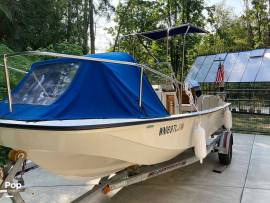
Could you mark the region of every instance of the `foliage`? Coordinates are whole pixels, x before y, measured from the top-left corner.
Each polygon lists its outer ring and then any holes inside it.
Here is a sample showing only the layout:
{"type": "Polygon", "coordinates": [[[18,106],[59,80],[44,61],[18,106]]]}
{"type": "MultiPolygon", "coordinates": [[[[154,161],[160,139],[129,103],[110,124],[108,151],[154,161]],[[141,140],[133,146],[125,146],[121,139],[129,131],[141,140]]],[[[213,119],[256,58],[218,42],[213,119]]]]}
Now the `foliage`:
{"type": "MultiPolygon", "coordinates": [[[[202,13],[203,9],[203,0],[195,0],[185,1],[179,0],[175,1],[171,0],[167,1],[163,0],[157,1],[130,0],[119,4],[116,10],[116,15],[115,19],[116,25],[108,30],[115,38],[117,44],[119,39],[119,35],[124,36],[131,33],[136,33],[169,27],[178,26],[184,23],[191,23],[200,26],[204,25],[204,17],[202,13]],[[126,15],[127,12],[130,15],[126,15]]],[[[181,37],[176,37],[169,41],[170,47],[169,54],[170,58],[167,58],[166,51],[166,47],[167,43],[166,40],[154,41],[145,40],[141,38],[137,41],[135,37],[128,37],[123,40],[121,40],[119,46],[122,51],[126,51],[132,54],[141,62],[146,62],[153,66],[156,61],[146,53],[145,46],[148,47],[152,54],[161,61],[165,61],[169,60],[174,71],[177,76],[180,71],[182,56],[183,55],[181,45],[183,41],[181,37]]],[[[198,41],[196,37],[191,40],[187,39],[188,46],[192,48],[198,41]]]]}
{"type": "Polygon", "coordinates": [[[266,33],[267,35],[268,25],[268,15],[267,6],[269,6],[265,0],[252,0],[251,2],[253,9],[249,11],[250,13],[250,18],[253,23],[252,28],[253,26],[253,31],[254,37],[255,47],[260,47],[264,45],[267,41],[269,36],[269,32],[267,37],[266,33]]]}
{"type": "Polygon", "coordinates": [[[76,55],[82,55],[82,47],[80,45],[76,44],[72,44],[65,41],[66,42],[55,43],[57,44],[52,44],[45,48],[41,48],[38,50],[43,51],[47,51],[51,52],[67,54],[76,55]]]}
{"type": "Polygon", "coordinates": [[[44,0],[43,1],[37,0],[36,1],[30,0],[19,1],[7,0],[6,3],[11,12],[13,19],[12,21],[2,20],[0,26],[6,29],[1,29],[0,36],[1,39],[9,44],[9,46],[17,50],[23,50],[29,47],[36,49],[47,45],[47,43],[54,43],[62,39],[64,35],[65,30],[61,22],[61,18],[64,12],[64,6],[63,8],[64,1],[62,0],[58,1],[44,0]],[[40,6],[45,5],[47,6],[40,6]]]}
{"type": "MultiPolygon", "coordinates": [[[[17,56],[9,58],[8,63],[8,67],[15,68],[26,71],[28,70],[33,62],[34,61],[30,59],[32,58],[27,58],[23,56],[17,56]]],[[[4,76],[3,62],[3,58],[1,56],[0,61],[0,66],[1,70],[0,75],[0,98],[3,98],[4,95],[6,95],[6,86],[4,76]]],[[[11,87],[13,87],[21,80],[24,75],[25,74],[21,73],[15,71],[9,68],[10,76],[11,87]]],[[[0,56],[4,54],[11,53],[13,53],[13,51],[4,44],[0,44],[0,56]]]]}
{"type": "Polygon", "coordinates": [[[220,52],[237,50],[242,49],[250,49],[270,45],[269,3],[269,1],[263,0],[244,0],[246,7],[244,14],[240,16],[236,16],[230,8],[226,8],[222,3],[207,8],[205,0],[160,0],[156,1],[140,0],[126,0],[120,1],[116,9],[111,5],[111,0],[16,0],[6,0],[0,2],[0,42],[7,44],[11,48],[17,51],[40,49],[64,53],[83,54],[88,53],[89,39],[90,34],[90,39],[91,52],[94,53],[95,36],[94,25],[96,16],[107,16],[109,20],[111,12],[115,12],[114,20],[116,25],[108,29],[108,32],[115,37],[115,45],[111,47],[111,50],[115,50],[121,36],[136,32],[140,32],[176,26],[187,22],[201,27],[206,26],[210,28],[211,34],[203,36],[193,36],[187,38],[187,45],[190,49],[185,53],[183,59],[182,46],[183,41],[181,37],[176,37],[170,40],[169,44],[171,48],[169,51],[169,57],[166,56],[166,41],[162,40],[157,42],[153,42],[142,39],[138,40],[130,37],[120,40],[120,46],[122,51],[126,51],[132,53],[140,62],[147,63],[154,65],[156,61],[150,56],[146,54],[145,45],[161,61],[170,61],[174,71],[180,78],[182,60],[189,62],[184,71],[186,71],[196,55],[214,52],[220,52]],[[143,40],[143,44],[138,42],[143,40]]]}
{"type": "Polygon", "coordinates": [[[218,5],[210,10],[208,10],[209,14],[207,21],[211,24],[212,29],[211,33],[203,37],[201,43],[196,44],[195,48],[196,52],[200,55],[210,53],[217,53],[224,52],[233,51],[241,49],[248,49],[249,47],[247,41],[247,37],[245,33],[246,29],[243,22],[243,18],[237,18],[231,11],[227,9],[222,5],[218,5]]]}
{"type": "Polygon", "coordinates": [[[8,7],[6,6],[5,2],[0,2],[0,17],[5,18],[7,18],[10,22],[12,20],[12,16],[10,11],[8,7]]]}
{"type": "Polygon", "coordinates": [[[197,52],[199,55],[207,53],[212,53],[252,49],[262,47],[266,47],[270,45],[270,26],[269,22],[270,6],[270,1],[262,0],[245,0],[246,8],[244,14],[240,16],[235,16],[231,8],[225,8],[223,4],[219,4],[215,6],[208,10],[209,17],[207,19],[211,26],[213,33],[204,37],[202,42],[196,46],[197,52]]]}
{"type": "MultiPolygon", "coordinates": [[[[209,35],[187,37],[188,54],[184,55],[184,59],[187,63],[184,70],[184,75],[192,63],[195,56],[200,55],[214,53],[243,50],[269,46],[270,44],[270,25],[269,21],[270,7],[270,1],[262,0],[245,0],[246,8],[243,15],[237,16],[233,13],[233,9],[225,7],[223,3],[208,7],[205,5],[205,1],[199,0],[186,1],[180,0],[161,0],[152,2],[141,0],[129,0],[119,4],[116,10],[115,20],[116,25],[107,31],[115,37],[115,45],[110,49],[115,50],[119,43],[120,50],[129,52],[135,56],[139,61],[148,63],[154,65],[155,60],[147,54],[142,45],[134,38],[129,37],[119,42],[120,37],[131,33],[135,33],[163,28],[176,26],[187,22],[199,26],[207,26],[211,32],[209,35]],[[207,12],[207,16],[202,14],[207,12]]],[[[181,37],[176,37],[170,40],[169,60],[176,75],[181,76],[181,64],[183,60],[181,47],[183,42],[181,37]]],[[[167,61],[166,54],[166,41],[153,42],[145,40],[142,42],[160,61],[167,61]]]]}
{"type": "Polygon", "coordinates": [[[5,3],[0,2],[0,41],[4,42],[7,44],[13,49],[17,51],[22,51],[28,49],[34,50],[51,45],[55,46],[58,43],[65,41],[71,44],[76,44],[82,47],[85,54],[88,53],[89,39],[88,31],[90,27],[91,48],[95,48],[94,23],[95,25],[93,11],[98,15],[102,13],[114,11],[109,0],[98,0],[94,2],[91,0],[16,0],[5,0],[5,3]]]}

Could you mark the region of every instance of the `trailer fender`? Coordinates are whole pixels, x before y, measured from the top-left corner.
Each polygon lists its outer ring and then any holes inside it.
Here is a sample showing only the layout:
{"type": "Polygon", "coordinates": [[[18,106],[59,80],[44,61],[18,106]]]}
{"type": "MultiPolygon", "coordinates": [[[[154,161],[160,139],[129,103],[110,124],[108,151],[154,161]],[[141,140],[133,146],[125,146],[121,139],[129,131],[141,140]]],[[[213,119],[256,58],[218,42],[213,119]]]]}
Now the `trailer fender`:
{"type": "Polygon", "coordinates": [[[224,131],[223,131],[218,144],[218,153],[223,154],[228,154],[230,145],[231,144],[233,145],[233,136],[231,132],[232,131],[228,131],[226,130],[224,131]],[[230,143],[231,141],[232,143],[230,143]]]}

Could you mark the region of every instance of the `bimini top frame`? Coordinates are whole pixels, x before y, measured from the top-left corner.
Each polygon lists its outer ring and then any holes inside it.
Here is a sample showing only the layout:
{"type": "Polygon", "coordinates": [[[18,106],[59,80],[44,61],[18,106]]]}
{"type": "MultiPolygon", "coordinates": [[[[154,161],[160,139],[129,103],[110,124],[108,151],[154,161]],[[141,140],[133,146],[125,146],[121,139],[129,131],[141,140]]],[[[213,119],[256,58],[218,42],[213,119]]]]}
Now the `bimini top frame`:
{"type": "MultiPolygon", "coordinates": [[[[182,84],[184,84],[184,75],[183,77],[184,71],[185,61],[184,61],[186,41],[186,37],[188,34],[203,33],[210,33],[206,30],[198,27],[188,23],[175,27],[173,27],[146,32],[134,33],[122,36],[118,42],[118,46],[120,46],[120,41],[125,38],[128,37],[137,37],[140,41],[140,42],[147,51],[149,55],[153,57],[156,62],[157,60],[157,65],[161,64],[153,55],[148,48],[147,48],[139,37],[139,36],[152,40],[159,40],[165,38],[166,38],[166,63],[169,67],[171,69],[174,80],[176,80],[175,74],[168,60],[169,60],[169,38],[174,36],[181,35],[182,35],[183,39],[182,54],[181,75],[181,80],[180,84],[182,84]]],[[[182,85],[181,88],[180,94],[180,98],[182,98],[182,91],[184,90],[182,85]]],[[[179,99],[178,101],[180,105],[180,113],[181,111],[181,107],[182,101],[179,102],[179,99]]]]}
{"type": "Polygon", "coordinates": [[[143,73],[144,69],[162,77],[175,83],[181,84],[182,83],[172,77],[162,73],[147,66],[143,64],[141,64],[130,62],[114,60],[96,58],[83,56],[70,55],[66,54],[61,54],[49,52],[32,51],[28,51],[26,52],[21,52],[9,54],[5,54],[3,55],[4,67],[4,71],[5,77],[8,96],[9,109],[11,113],[12,111],[12,99],[10,83],[9,73],[8,69],[10,69],[8,66],[7,61],[8,63],[8,58],[21,55],[29,55],[48,56],[60,58],[67,58],[85,60],[90,61],[94,61],[106,63],[110,63],[126,65],[138,67],[141,69],[140,80],[139,104],[140,108],[142,104],[142,85],[143,73]]]}
{"type": "Polygon", "coordinates": [[[152,31],[136,33],[125,35],[122,37],[134,36],[139,35],[147,38],[153,40],[159,40],[165,38],[174,36],[178,35],[182,35],[196,33],[208,33],[208,31],[204,29],[198,27],[188,23],[179,26],[162,29],[160,29],[152,31]]]}
{"type": "MultiPolygon", "coordinates": [[[[147,39],[154,40],[159,40],[165,38],[167,39],[167,52],[166,50],[167,59],[168,59],[169,39],[169,37],[178,36],[176,35],[181,35],[184,37],[183,48],[184,51],[185,47],[185,39],[187,34],[209,33],[208,32],[208,31],[202,28],[200,28],[191,24],[187,23],[179,26],[166,28],[164,29],[160,29],[152,31],[135,33],[130,34],[122,36],[120,39],[121,42],[121,39],[128,37],[137,36],[135,37],[141,36],[147,39]]],[[[154,56],[155,60],[157,59],[154,56]]],[[[120,41],[118,44],[120,45],[120,41]]]]}

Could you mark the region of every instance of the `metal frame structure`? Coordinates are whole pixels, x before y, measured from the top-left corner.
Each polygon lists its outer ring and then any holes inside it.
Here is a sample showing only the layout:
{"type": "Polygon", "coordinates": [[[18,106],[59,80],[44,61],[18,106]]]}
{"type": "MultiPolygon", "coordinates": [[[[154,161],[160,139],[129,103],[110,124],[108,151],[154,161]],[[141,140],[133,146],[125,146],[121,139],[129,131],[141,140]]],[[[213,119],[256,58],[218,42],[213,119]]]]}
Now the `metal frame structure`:
{"type": "MultiPolygon", "coordinates": [[[[185,64],[185,59],[184,61],[185,57],[185,50],[186,36],[190,28],[190,27],[189,25],[183,37],[183,48],[182,53],[183,51],[182,56],[182,61],[181,76],[181,84],[184,84],[184,79],[183,72],[185,64]]],[[[182,93],[184,89],[183,85],[181,85],[180,98],[182,98],[183,93],[182,95],[182,93]]],[[[180,104],[180,108],[181,106],[182,102],[182,99],[180,104]]],[[[181,107],[180,109],[180,113],[181,111],[181,107]]]]}
{"type": "Polygon", "coordinates": [[[217,94],[217,86],[215,83],[215,76],[219,62],[224,63],[225,77],[224,81],[225,83],[226,101],[230,103],[233,115],[233,130],[235,131],[264,134],[270,134],[270,79],[270,48],[258,48],[258,49],[248,50],[242,50],[231,52],[227,52],[198,56],[195,60],[188,74],[187,79],[195,80],[200,82],[203,91],[207,94],[217,94]]]}
{"type": "MultiPolygon", "coordinates": [[[[20,73],[26,74],[29,72],[22,70],[8,66],[6,67],[9,69],[20,73]]],[[[4,65],[0,64],[0,66],[4,67],[4,65]]]]}
{"type": "Polygon", "coordinates": [[[3,57],[4,67],[4,72],[6,83],[8,95],[8,101],[9,107],[9,111],[12,112],[12,100],[11,91],[10,82],[8,69],[7,64],[7,56],[5,53],[3,57]]]}
{"type": "Polygon", "coordinates": [[[215,82],[215,76],[218,65],[220,62],[224,64],[225,73],[225,77],[224,82],[233,83],[246,83],[265,82],[269,82],[269,76],[270,52],[270,48],[261,48],[259,49],[249,50],[245,51],[231,52],[226,52],[214,54],[204,55],[198,56],[195,61],[187,76],[187,79],[195,80],[201,83],[210,83],[215,82]]]}
{"type": "MultiPolygon", "coordinates": [[[[128,37],[132,36],[136,36],[139,40],[139,41],[143,46],[144,48],[148,53],[157,63],[155,63],[159,66],[161,64],[166,64],[172,72],[172,77],[173,77],[175,81],[177,81],[175,75],[176,75],[173,70],[171,65],[169,62],[169,48],[170,30],[173,28],[167,28],[166,45],[166,62],[159,62],[156,57],[153,56],[153,55],[147,47],[143,44],[142,40],[140,40],[139,36],[140,36],[146,39],[153,40],[153,39],[143,35],[148,32],[146,32],[129,34],[130,35],[125,35],[120,38],[118,44],[119,50],[120,48],[120,43],[122,39],[128,37]]],[[[182,102],[180,98],[183,98],[182,97],[183,91],[186,91],[184,87],[184,79],[183,72],[185,64],[185,60],[184,59],[185,53],[186,37],[189,32],[191,26],[190,24],[186,24],[187,26],[187,28],[183,36],[182,57],[181,77],[181,83],[180,81],[181,87],[180,93],[180,97],[179,99],[178,97],[179,110],[181,114],[181,106],[182,102]]],[[[156,30],[156,32],[160,31],[161,30],[156,30]]],[[[205,30],[203,31],[207,33],[207,31],[205,30]]],[[[180,88],[176,85],[176,86],[178,89],[180,88]]],[[[141,102],[140,105],[141,107],[141,102]]]]}
{"type": "MultiPolygon", "coordinates": [[[[226,101],[231,103],[231,109],[233,116],[233,131],[237,132],[250,133],[265,134],[270,135],[270,82],[261,83],[257,83],[225,83],[225,92],[222,93],[226,95],[226,101]]],[[[201,86],[202,91],[206,94],[220,94],[216,90],[216,85],[213,83],[202,83],[201,86]]]]}

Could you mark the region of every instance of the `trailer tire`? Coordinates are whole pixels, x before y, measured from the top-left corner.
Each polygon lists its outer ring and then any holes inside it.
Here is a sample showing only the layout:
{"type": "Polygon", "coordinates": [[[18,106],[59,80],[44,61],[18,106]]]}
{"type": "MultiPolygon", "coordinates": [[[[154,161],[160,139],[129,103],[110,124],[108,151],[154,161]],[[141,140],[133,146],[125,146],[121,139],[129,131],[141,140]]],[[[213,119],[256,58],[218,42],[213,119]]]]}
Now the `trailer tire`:
{"type": "Polygon", "coordinates": [[[230,142],[228,150],[228,154],[226,154],[218,153],[219,161],[222,165],[230,165],[232,158],[233,148],[232,150],[233,140],[233,136],[230,136],[230,142]]]}

